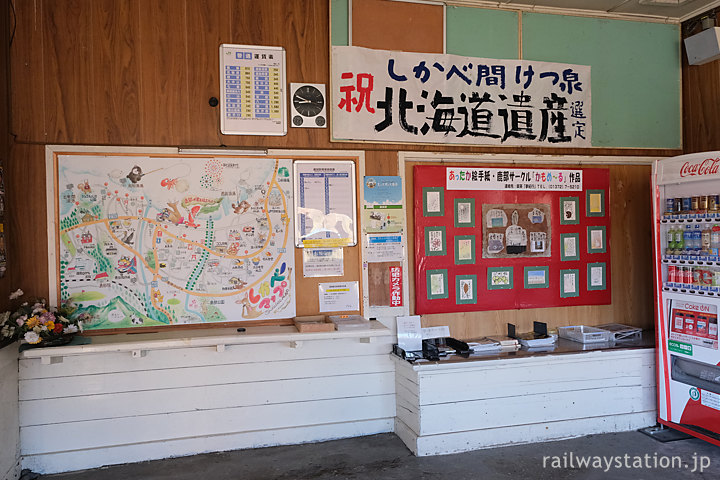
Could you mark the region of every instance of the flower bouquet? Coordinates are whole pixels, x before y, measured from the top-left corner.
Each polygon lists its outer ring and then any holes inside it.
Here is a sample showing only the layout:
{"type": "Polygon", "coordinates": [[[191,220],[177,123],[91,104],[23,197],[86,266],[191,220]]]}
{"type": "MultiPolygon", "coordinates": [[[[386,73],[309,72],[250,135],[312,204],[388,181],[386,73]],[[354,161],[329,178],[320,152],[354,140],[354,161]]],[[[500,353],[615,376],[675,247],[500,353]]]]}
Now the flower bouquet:
{"type": "MultiPolygon", "coordinates": [[[[25,301],[12,311],[7,311],[0,314],[0,339],[19,340],[23,343],[40,346],[53,346],[69,343],[77,332],[82,331],[82,323],[90,317],[86,314],[81,314],[71,319],[72,314],[78,309],[68,303],[57,307],[48,306],[44,299],[34,301],[25,301]]],[[[24,294],[20,289],[10,295],[10,301],[20,299],[24,294]]]]}

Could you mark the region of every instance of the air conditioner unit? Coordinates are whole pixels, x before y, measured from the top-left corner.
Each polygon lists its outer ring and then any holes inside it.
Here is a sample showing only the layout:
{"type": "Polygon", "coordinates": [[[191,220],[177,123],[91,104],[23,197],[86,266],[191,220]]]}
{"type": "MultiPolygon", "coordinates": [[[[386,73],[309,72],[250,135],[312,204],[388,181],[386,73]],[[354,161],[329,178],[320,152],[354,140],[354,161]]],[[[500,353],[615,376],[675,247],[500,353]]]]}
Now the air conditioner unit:
{"type": "Polygon", "coordinates": [[[720,58],[720,27],[711,27],[684,40],[687,57],[690,65],[701,65],[715,60],[720,58]]]}

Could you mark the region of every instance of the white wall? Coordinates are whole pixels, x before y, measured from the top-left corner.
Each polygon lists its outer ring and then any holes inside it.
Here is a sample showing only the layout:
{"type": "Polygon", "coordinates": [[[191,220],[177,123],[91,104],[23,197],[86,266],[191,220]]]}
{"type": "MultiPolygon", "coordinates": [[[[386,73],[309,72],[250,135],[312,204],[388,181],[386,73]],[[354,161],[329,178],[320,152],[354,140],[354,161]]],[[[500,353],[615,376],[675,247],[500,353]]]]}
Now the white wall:
{"type": "Polygon", "coordinates": [[[19,478],[20,469],[19,454],[18,393],[18,345],[14,343],[0,349],[0,472],[0,478],[7,480],[19,478]]]}
{"type": "Polygon", "coordinates": [[[67,356],[58,363],[56,359],[20,358],[20,424],[23,466],[43,474],[207,452],[317,441],[393,431],[395,415],[395,390],[394,367],[389,355],[393,339],[385,328],[382,335],[370,338],[334,338],[306,341],[294,345],[286,341],[269,343],[147,350],[143,357],[128,351],[110,351],[67,356]]]}

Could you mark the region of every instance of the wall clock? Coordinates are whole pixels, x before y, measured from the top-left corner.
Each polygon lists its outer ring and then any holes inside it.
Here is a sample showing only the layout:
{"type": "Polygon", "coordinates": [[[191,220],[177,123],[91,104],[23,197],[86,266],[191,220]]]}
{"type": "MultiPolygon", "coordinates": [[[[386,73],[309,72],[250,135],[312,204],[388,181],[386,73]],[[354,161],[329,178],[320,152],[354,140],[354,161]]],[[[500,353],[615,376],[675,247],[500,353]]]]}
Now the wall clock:
{"type": "Polygon", "coordinates": [[[326,93],[325,84],[290,83],[290,108],[291,126],[298,127],[327,128],[326,99],[326,93]]]}

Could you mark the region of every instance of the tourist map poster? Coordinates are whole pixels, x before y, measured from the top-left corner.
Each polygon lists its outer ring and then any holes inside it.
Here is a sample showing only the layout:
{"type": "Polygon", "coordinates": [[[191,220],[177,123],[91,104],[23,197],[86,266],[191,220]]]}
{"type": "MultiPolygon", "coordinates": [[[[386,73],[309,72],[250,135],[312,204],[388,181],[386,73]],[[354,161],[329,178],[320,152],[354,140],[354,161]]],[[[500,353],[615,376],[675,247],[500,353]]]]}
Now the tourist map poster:
{"type": "Polygon", "coordinates": [[[287,318],[295,316],[291,160],[259,158],[223,157],[218,158],[84,155],[58,155],[55,164],[54,198],[57,215],[53,233],[57,244],[57,289],[60,302],[72,302],[79,307],[78,313],[88,313],[93,318],[85,324],[86,330],[287,318]]]}

